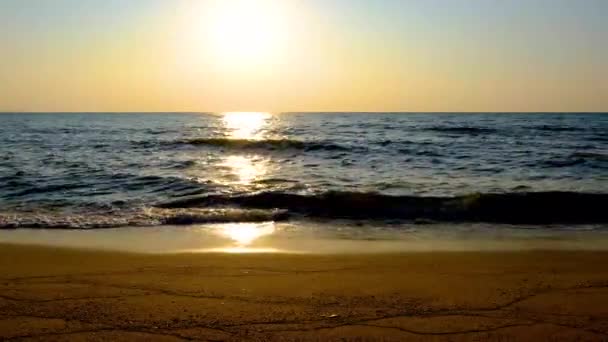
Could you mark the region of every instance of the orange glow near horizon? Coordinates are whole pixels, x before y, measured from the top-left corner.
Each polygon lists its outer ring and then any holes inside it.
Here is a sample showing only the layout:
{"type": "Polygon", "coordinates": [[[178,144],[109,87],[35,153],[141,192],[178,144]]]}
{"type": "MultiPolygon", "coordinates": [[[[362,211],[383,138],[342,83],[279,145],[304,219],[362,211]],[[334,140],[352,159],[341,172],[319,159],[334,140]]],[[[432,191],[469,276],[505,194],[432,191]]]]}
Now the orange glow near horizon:
{"type": "Polygon", "coordinates": [[[0,112],[216,112],[242,110],[264,110],[274,112],[347,112],[354,111],[465,112],[474,111],[591,112],[608,110],[607,84],[605,74],[608,46],[604,42],[608,25],[600,14],[608,5],[601,1],[560,2],[540,1],[532,5],[525,1],[509,1],[497,7],[490,2],[460,1],[437,2],[420,0],[398,1],[282,0],[65,1],[0,0],[0,21],[3,25],[0,43],[3,58],[0,64],[0,112]],[[489,22],[497,24],[494,30],[487,30],[489,22]],[[563,16],[576,8],[575,15],[563,16]]]}

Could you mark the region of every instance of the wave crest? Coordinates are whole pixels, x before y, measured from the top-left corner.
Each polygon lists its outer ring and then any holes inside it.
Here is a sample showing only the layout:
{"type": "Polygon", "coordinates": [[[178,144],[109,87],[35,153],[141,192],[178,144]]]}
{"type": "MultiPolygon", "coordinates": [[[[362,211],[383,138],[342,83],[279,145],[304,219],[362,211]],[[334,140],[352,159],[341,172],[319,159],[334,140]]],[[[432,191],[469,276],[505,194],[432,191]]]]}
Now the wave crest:
{"type": "Polygon", "coordinates": [[[393,196],[376,193],[352,192],[331,192],[315,195],[307,195],[273,192],[265,192],[250,195],[236,196],[225,196],[219,195],[184,198],[158,205],[164,208],[180,208],[226,206],[236,206],[244,208],[278,208],[309,217],[360,219],[403,219],[407,220],[426,219],[453,222],[486,222],[520,224],[583,223],[608,223],[608,213],[603,206],[608,200],[608,194],[564,192],[500,193],[476,194],[454,197],[437,197],[393,196]]]}
{"type": "Polygon", "coordinates": [[[0,229],[35,228],[60,229],[91,229],[169,225],[186,225],[211,223],[281,221],[287,219],[287,211],[275,209],[268,210],[260,209],[216,208],[199,209],[195,208],[188,209],[182,208],[174,209],[150,208],[135,212],[111,213],[80,214],[38,213],[20,212],[0,213],[0,229]]]}

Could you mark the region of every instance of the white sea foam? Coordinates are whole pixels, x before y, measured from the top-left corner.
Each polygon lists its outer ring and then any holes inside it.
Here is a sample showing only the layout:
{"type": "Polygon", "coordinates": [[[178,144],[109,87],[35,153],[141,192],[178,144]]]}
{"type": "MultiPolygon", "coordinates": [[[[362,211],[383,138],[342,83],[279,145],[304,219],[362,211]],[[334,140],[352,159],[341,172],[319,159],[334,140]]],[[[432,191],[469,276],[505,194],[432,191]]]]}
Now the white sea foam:
{"type": "Polygon", "coordinates": [[[282,220],[286,217],[286,212],[281,210],[243,209],[224,208],[204,209],[170,209],[148,208],[143,210],[109,213],[87,214],[36,213],[22,212],[0,213],[0,228],[6,229],[27,228],[72,229],[89,229],[170,225],[186,225],[206,223],[237,222],[258,222],[282,220]]]}

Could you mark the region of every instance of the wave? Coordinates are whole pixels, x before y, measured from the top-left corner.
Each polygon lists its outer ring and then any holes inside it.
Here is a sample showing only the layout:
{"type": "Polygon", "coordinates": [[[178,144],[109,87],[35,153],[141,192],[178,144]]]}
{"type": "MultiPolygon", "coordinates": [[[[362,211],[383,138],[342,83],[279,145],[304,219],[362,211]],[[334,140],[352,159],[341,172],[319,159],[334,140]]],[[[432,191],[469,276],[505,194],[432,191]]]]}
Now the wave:
{"type": "Polygon", "coordinates": [[[588,162],[593,163],[597,163],[608,162],[608,154],[591,152],[576,152],[571,154],[565,159],[561,159],[549,160],[545,161],[545,165],[552,167],[565,167],[578,165],[580,164],[584,164],[588,162]]]}
{"type": "Polygon", "coordinates": [[[144,210],[127,212],[114,212],[90,214],[31,213],[25,212],[0,213],[0,229],[34,228],[57,229],[91,229],[169,225],[186,225],[210,223],[247,222],[261,222],[286,220],[288,216],[285,210],[271,209],[273,210],[255,209],[220,208],[196,209],[173,209],[149,208],[144,210]]]}
{"type": "Polygon", "coordinates": [[[183,161],[177,161],[170,164],[167,168],[172,169],[188,169],[193,167],[197,165],[197,161],[195,160],[187,160],[183,161]]]}
{"type": "Polygon", "coordinates": [[[53,192],[63,192],[71,190],[83,188],[87,186],[86,184],[57,184],[54,185],[33,186],[11,194],[14,197],[19,197],[34,194],[41,194],[53,192]]]}
{"type": "Polygon", "coordinates": [[[11,199],[17,199],[32,196],[58,194],[65,196],[73,195],[86,196],[93,196],[102,192],[113,192],[117,193],[125,191],[145,191],[148,193],[164,193],[169,192],[173,193],[183,191],[190,191],[203,189],[206,186],[192,179],[176,177],[162,176],[141,176],[125,173],[118,173],[116,174],[104,174],[91,176],[87,179],[77,179],[71,180],[67,177],[64,179],[49,179],[35,178],[31,181],[20,180],[18,176],[13,176],[1,177],[0,180],[7,180],[0,184],[0,189],[5,191],[0,197],[11,199]]]}
{"type": "Polygon", "coordinates": [[[546,160],[544,164],[549,167],[557,167],[555,168],[562,167],[568,167],[583,164],[587,161],[586,160],[581,158],[576,158],[574,159],[554,160],[546,160]]]}
{"type": "Polygon", "coordinates": [[[454,197],[393,196],[376,193],[354,192],[331,192],[315,195],[305,195],[275,192],[264,192],[239,196],[227,196],[217,195],[188,197],[157,205],[162,208],[190,208],[195,207],[234,206],[244,208],[273,209],[277,208],[286,210],[290,213],[302,215],[306,217],[360,219],[392,219],[413,220],[426,219],[451,222],[484,222],[518,224],[596,223],[608,223],[608,213],[605,209],[605,205],[608,201],[608,194],[565,192],[521,192],[476,194],[454,197]]]}
{"type": "Polygon", "coordinates": [[[315,151],[319,150],[334,151],[349,151],[353,148],[333,143],[321,141],[306,141],[287,139],[264,139],[260,140],[250,139],[211,138],[196,138],[194,139],[179,140],[169,143],[173,145],[188,145],[205,146],[235,149],[253,149],[276,150],[292,150],[315,151]]]}
{"type": "Polygon", "coordinates": [[[598,135],[594,136],[591,137],[587,139],[590,141],[603,142],[604,142],[608,141],[608,136],[598,135]]]}
{"type": "Polygon", "coordinates": [[[604,153],[590,152],[576,152],[572,154],[572,157],[579,158],[581,158],[589,160],[604,161],[608,161],[608,154],[604,153]]]}
{"type": "Polygon", "coordinates": [[[577,127],[561,126],[556,126],[542,125],[540,126],[534,126],[530,127],[531,129],[543,131],[558,132],[566,132],[577,131],[581,130],[581,129],[577,127]]]}
{"type": "Polygon", "coordinates": [[[425,129],[428,131],[459,134],[489,134],[496,133],[499,131],[491,128],[475,127],[457,127],[435,126],[437,127],[432,127],[425,129]]]}

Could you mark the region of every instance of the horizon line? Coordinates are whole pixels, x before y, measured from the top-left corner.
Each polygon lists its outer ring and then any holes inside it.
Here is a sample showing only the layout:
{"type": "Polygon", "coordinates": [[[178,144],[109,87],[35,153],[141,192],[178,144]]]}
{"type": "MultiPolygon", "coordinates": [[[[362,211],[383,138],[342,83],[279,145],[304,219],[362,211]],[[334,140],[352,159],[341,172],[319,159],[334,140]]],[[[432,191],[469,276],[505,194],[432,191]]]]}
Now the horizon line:
{"type": "Polygon", "coordinates": [[[608,114],[608,111],[0,111],[0,114],[216,114],[237,112],[250,113],[254,113],[259,112],[277,114],[608,114]]]}

